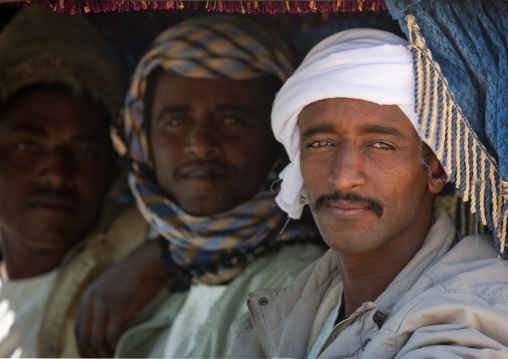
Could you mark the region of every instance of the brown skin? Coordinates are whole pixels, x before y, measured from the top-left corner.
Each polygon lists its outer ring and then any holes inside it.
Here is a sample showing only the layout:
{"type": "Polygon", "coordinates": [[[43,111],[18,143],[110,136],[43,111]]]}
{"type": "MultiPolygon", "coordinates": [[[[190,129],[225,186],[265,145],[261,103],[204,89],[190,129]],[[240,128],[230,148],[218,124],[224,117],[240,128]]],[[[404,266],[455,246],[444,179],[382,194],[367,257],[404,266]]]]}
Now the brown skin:
{"type": "Polygon", "coordinates": [[[436,157],[432,153],[427,160],[432,172],[431,178],[421,162],[420,140],[412,124],[397,106],[380,105],[356,99],[334,98],[316,102],[305,107],[299,115],[301,170],[315,221],[326,243],[337,252],[344,289],[345,310],[341,319],[350,315],[364,302],[375,300],[387,287],[421,247],[431,225],[433,196],[442,190],[444,183],[436,179],[445,178],[444,171],[436,157]],[[316,200],[325,195],[321,206],[316,206],[316,200]],[[338,192],[336,196],[328,196],[338,192]]]}
{"type": "Polygon", "coordinates": [[[113,357],[117,343],[123,333],[129,326],[131,320],[138,311],[151,301],[168,281],[168,274],[161,259],[157,240],[148,240],[134,250],[104,273],[87,288],[83,294],[76,318],[75,331],[81,356],[86,357],[113,357]]]}
{"type": "Polygon", "coordinates": [[[157,182],[165,194],[188,213],[199,216],[224,212],[252,198],[259,190],[277,154],[278,148],[270,127],[270,114],[274,91],[272,81],[265,78],[245,80],[200,79],[188,78],[161,72],[156,81],[150,130],[150,138],[157,182]]]}
{"type": "Polygon", "coordinates": [[[107,128],[103,123],[95,106],[86,99],[72,95],[43,90],[20,99],[10,108],[2,113],[0,119],[0,222],[2,257],[0,264],[2,279],[18,279],[40,275],[57,267],[63,258],[86,234],[97,222],[105,195],[114,177],[113,155],[107,128]]]}
{"type": "MultiPolygon", "coordinates": [[[[0,264],[3,279],[14,279],[32,277],[56,268],[71,249],[86,236],[98,219],[107,190],[117,172],[114,163],[114,154],[109,139],[108,127],[99,116],[94,106],[83,98],[47,90],[37,92],[21,99],[0,116],[0,219],[1,241],[3,258],[0,264]]],[[[93,346],[84,350],[88,356],[98,356],[111,357],[117,340],[126,328],[130,318],[161,289],[167,279],[155,240],[142,245],[91,284],[84,293],[76,324],[81,331],[77,338],[80,345],[85,341],[93,342],[93,346]],[[145,272],[153,275],[147,278],[145,272]],[[138,290],[142,284],[144,290],[138,290]]]]}
{"type": "MultiPolygon", "coordinates": [[[[270,111],[274,94],[277,89],[273,80],[261,79],[240,81],[191,79],[161,72],[156,77],[153,105],[151,109],[150,138],[157,180],[164,193],[189,213],[196,215],[210,215],[228,210],[254,196],[262,184],[277,154],[278,147],[270,128],[270,111]]],[[[166,282],[168,277],[160,258],[159,250],[155,241],[148,241],[105,273],[85,291],[77,317],[76,332],[81,355],[85,357],[112,357],[118,341],[133,315],[153,298],[166,282]]]]}

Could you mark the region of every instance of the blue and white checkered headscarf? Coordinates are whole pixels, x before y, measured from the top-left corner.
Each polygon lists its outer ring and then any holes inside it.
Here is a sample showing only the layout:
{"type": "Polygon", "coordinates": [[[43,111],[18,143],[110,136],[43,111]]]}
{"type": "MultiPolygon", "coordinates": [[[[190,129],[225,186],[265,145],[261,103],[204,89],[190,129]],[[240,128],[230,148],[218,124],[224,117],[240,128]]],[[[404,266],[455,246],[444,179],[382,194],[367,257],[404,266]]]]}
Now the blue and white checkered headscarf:
{"type": "Polygon", "coordinates": [[[125,105],[125,116],[118,129],[118,136],[114,136],[114,142],[121,155],[126,156],[133,166],[129,174],[130,185],[140,209],[147,220],[169,243],[169,255],[175,266],[189,273],[193,281],[213,284],[228,281],[258,255],[283,243],[298,240],[311,240],[317,236],[316,228],[297,223],[289,223],[283,234],[279,234],[287,220],[286,216],[275,204],[275,195],[270,186],[277,178],[278,169],[275,164],[259,192],[250,200],[226,212],[208,216],[198,217],[187,214],[170,199],[165,196],[147,173],[154,172],[144,122],[144,101],[148,77],[155,69],[160,68],[167,72],[181,76],[206,79],[250,79],[269,76],[284,82],[294,69],[294,59],[287,47],[272,34],[258,24],[247,20],[225,15],[207,15],[188,20],[166,30],[155,39],[151,47],[141,60],[134,72],[125,105]]]}
{"type": "Polygon", "coordinates": [[[255,22],[231,16],[213,14],[190,19],[167,29],[156,38],[137,66],[132,77],[130,87],[126,97],[124,122],[122,131],[130,157],[138,163],[152,166],[148,148],[148,135],[144,128],[144,98],[147,87],[147,78],[155,69],[160,68],[167,72],[180,76],[204,79],[220,79],[243,80],[269,76],[277,78],[283,83],[294,70],[294,57],[286,45],[273,34],[255,22]]]}

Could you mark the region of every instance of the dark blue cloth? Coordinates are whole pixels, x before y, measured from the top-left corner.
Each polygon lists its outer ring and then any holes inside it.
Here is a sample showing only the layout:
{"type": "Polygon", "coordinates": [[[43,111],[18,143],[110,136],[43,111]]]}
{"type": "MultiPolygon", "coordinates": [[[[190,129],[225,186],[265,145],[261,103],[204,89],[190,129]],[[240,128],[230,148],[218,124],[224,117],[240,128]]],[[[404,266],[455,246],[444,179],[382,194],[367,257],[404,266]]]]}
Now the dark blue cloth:
{"type": "Polygon", "coordinates": [[[384,0],[394,19],[398,20],[404,32],[409,34],[404,17],[409,14],[413,15],[429,48],[447,80],[459,106],[480,140],[490,153],[498,162],[503,180],[508,182],[508,0],[384,0]]]}

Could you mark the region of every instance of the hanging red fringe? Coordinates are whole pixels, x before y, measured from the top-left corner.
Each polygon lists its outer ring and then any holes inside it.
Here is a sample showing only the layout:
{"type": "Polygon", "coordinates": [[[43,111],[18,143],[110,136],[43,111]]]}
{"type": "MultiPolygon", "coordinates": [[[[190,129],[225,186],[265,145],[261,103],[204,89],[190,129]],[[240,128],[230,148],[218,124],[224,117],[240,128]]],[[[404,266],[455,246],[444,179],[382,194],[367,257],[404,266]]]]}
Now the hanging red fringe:
{"type": "Polygon", "coordinates": [[[34,4],[41,4],[46,7],[50,7],[55,11],[59,13],[68,13],[72,14],[108,12],[119,12],[132,10],[161,9],[183,9],[187,8],[196,9],[206,8],[209,12],[236,12],[250,14],[267,13],[271,14],[278,13],[317,13],[340,12],[371,11],[387,10],[384,0],[353,0],[331,1],[119,1],[97,0],[43,0],[39,1],[3,2],[0,5],[13,7],[30,6],[34,4]]]}

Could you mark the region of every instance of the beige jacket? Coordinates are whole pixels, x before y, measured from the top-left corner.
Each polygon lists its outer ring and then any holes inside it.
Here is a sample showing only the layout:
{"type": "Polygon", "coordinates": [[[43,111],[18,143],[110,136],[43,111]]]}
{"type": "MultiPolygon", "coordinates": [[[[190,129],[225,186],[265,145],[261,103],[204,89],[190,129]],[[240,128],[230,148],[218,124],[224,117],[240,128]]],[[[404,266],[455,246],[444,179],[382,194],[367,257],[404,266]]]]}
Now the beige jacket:
{"type": "Polygon", "coordinates": [[[101,222],[94,231],[69,254],[59,267],[59,272],[49,298],[47,302],[38,337],[38,357],[79,357],[76,340],[74,334],[74,319],[81,294],[87,285],[101,273],[147,239],[148,225],[142,216],[134,205],[107,207],[109,211],[102,216],[101,222]]]}
{"type": "MultiPolygon", "coordinates": [[[[490,236],[485,235],[465,237],[456,244],[456,231],[453,223],[443,206],[436,206],[434,213],[434,223],[421,249],[381,295],[373,302],[366,302],[349,318],[335,326],[320,351],[319,358],[508,358],[508,262],[498,259],[490,236]]],[[[259,357],[300,358],[307,357],[332,309],[337,305],[342,286],[335,253],[330,249],[322,259],[308,267],[292,285],[283,290],[263,290],[250,293],[248,303],[251,317],[245,316],[233,324],[229,334],[230,353],[232,357],[259,357]]]]}

